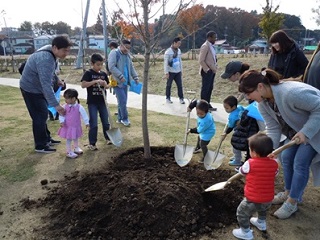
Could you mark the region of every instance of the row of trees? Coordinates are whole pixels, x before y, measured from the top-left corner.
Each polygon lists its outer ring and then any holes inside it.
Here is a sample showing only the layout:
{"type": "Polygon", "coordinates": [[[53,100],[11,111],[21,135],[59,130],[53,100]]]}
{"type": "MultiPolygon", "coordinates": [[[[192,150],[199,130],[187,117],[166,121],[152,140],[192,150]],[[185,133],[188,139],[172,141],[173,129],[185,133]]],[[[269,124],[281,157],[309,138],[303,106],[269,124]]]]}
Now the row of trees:
{"type": "MultiPolygon", "coordinates": [[[[211,5],[204,7],[200,4],[193,5],[180,11],[179,14],[164,14],[149,25],[150,30],[154,36],[159,36],[158,48],[163,49],[169,46],[174,37],[179,36],[185,39],[181,47],[184,51],[194,48],[198,48],[205,40],[206,31],[212,30],[216,31],[219,39],[226,39],[233,45],[242,48],[249,44],[253,40],[262,37],[269,38],[273,31],[279,29],[285,29],[292,38],[299,42],[302,38],[309,37],[320,39],[320,30],[312,31],[308,30],[302,25],[299,16],[277,13],[278,7],[274,7],[267,2],[262,14],[257,14],[257,11],[247,12],[238,8],[231,8],[219,7],[211,5]],[[164,33],[159,31],[171,21],[173,25],[164,33]]],[[[139,39],[139,34],[136,30],[135,26],[122,11],[122,10],[113,12],[107,27],[111,37],[116,39],[127,38],[133,39],[135,47],[135,51],[140,52],[144,50],[139,39]]],[[[51,34],[62,34],[75,35],[81,33],[81,28],[77,27],[73,29],[65,22],[51,23],[47,22],[31,24],[33,23],[26,21],[20,25],[20,30],[33,30],[36,35],[51,34]]],[[[89,26],[86,30],[87,34],[103,34],[103,27],[100,13],[97,17],[97,21],[93,26],[89,26]]]]}

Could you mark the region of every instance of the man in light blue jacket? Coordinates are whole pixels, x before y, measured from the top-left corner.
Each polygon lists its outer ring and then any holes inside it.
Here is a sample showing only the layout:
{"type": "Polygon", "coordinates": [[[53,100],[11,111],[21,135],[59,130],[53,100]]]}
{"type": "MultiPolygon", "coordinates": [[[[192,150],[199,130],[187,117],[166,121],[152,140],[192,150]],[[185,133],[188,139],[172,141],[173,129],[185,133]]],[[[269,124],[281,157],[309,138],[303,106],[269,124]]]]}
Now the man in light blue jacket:
{"type": "Polygon", "coordinates": [[[164,68],[165,78],[167,79],[166,88],[166,99],[167,103],[173,103],[171,100],[171,91],[172,83],[174,80],[177,86],[178,94],[178,96],[181,104],[185,104],[184,99],[183,93],[182,74],[182,66],[181,51],[179,48],[181,44],[181,39],[179,38],[174,38],[171,47],[166,50],[164,56],[164,68]]]}
{"type": "Polygon", "coordinates": [[[130,126],[130,121],[129,121],[127,108],[128,88],[131,84],[130,81],[133,79],[136,83],[140,82],[136,71],[134,67],[131,59],[129,53],[131,46],[131,42],[127,40],[123,40],[118,48],[118,49],[111,51],[108,57],[108,66],[109,70],[114,78],[117,82],[117,86],[114,89],[117,98],[118,104],[118,118],[117,122],[121,123],[125,126],[130,126]]]}

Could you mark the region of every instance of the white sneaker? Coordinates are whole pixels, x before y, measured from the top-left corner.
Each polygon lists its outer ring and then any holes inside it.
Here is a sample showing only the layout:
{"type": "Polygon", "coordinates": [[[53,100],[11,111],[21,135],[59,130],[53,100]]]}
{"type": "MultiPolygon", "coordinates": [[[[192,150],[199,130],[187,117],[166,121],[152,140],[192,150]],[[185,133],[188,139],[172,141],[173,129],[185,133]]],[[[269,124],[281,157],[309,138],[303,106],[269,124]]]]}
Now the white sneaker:
{"type": "Polygon", "coordinates": [[[99,149],[94,145],[89,144],[88,146],[87,144],[88,149],[92,151],[95,151],[99,149]]]}
{"type": "Polygon", "coordinates": [[[284,202],[280,208],[275,212],[274,213],[273,215],[279,219],[286,219],[288,218],[294,213],[298,210],[297,203],[293,205],[292,204],[288,202],[284,202]]]}
{"type": "Polygon", "coordinates": [[[170,104],[174,103],[172,102],[171,99],[166,99],[166,102],[170,104]]]}
{"type": "Polygon", "coordinates": [[[131,124],[129,120],[121,120],[121,122],[123,125],[127,127],[131,125],[129,124],[131,124]]]}
{"type": "Polygon", "coordinates": [[[241,228],[237,228],[239,229],[234,229],[232,232],[234,236],[240,239],[250,240],[254,239],[253,234],[251,229],[248,233],[247,231],[247,233],[242,230],[241,228]]]}
{"type": "Polygon", "coordinates": [[[78,155],[77,154],[73,152],[69,152],[69,154],[68,152],[66,156],[69,158],[73,159],[78,157],[78,155]]]}
{"type": "Polygon", "coordinates": [[[288,196],[285,192],[279,192],[279,193],[275,195],[273,201],[272,199],[272,204],[274,205],[278,205],[283,203],[287,200],[288,196]]]}
{"type": "Polygon", "coordinates": [[[78,155],[83,154],[83,150],[79,147],[77,147],[74,149],[74,153],[78,155]]]}
{"type": "Polygon", "coordinates": [[[257,217],[251,217],[250,219],[250,223],[256,227],[261,231],[266,231],[266,221],[260,220],[260,223],[257,217]]]}

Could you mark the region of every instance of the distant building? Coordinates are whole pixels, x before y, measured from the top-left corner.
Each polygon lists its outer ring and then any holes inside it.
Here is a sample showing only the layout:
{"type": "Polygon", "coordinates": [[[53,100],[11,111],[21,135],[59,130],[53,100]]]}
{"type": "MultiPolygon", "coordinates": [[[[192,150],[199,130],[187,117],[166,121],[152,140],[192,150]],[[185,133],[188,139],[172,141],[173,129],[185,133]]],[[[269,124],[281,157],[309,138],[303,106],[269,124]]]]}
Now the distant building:
{"type": "Polygon", "coordinates": [[[29,52],[29,51],[34,49],[33,43],[33,39],[35,36],[33,32],[34,31],[20,31],[19,32],[17,28],[3,28],[0,32],[0,43],[1,45],[0,50],[0,54],[2,55],[6,54],[7,55],[13,53],[21,54],[29,52]]]}
{"type": "Polygon", "coordinates": [[[40,35],[42,36],[35,37],[33,41],[34,42],[34,46],[35,50],[37,50],[46,45],[51,44],[53,39],[56,36],[50,35],[40,35]]]}
{"type": "Polygon", "coordinates": [[[248,50],[248,52],[255,53],[269,53],[269,49],[267,40],[263,39],[259,39],[254,41],[253,41],[251,45],[249,45],[248,50]]]}
{"type": "Polygon", "coordinates": [[[88,40],[88,47],[93,49],[97,49],[104,50],[104,36],[102,35],[89,35],[88,40]]]}

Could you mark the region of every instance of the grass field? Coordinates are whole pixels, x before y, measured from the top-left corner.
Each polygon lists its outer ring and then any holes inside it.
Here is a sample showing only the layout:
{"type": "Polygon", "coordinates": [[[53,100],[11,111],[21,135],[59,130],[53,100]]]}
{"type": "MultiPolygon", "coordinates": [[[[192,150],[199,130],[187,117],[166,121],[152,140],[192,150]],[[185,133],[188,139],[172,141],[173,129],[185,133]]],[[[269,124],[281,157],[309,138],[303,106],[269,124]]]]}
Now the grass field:
{"type": "MultiPolygon", "coordinates": [[[[220,79],[220,76],[223,72],[226,65],[229,61],[234,60],[245,62],[249,64],[252,69],[260,69],[266,66],[269,58],[269,56],[265,55],[241,54],[232,54],[228,55],[218,55],[218,72],[215,78],[215,86],[212,97],[212,101],[221,103],[226,96],[231,95],[237,95],[237,83],[233,83],[227,80],[220,79]]],[[[188,60],[186,54],[183,58],[183,83],[184,91],[191,90],[195,91],[199,94],[201,86],[201,77],[199,74],[199,64],[197,60],[188,60]]],[[[166,80],[162,79],[164,75],[162,57],[161,55],[158,60],[151,64],[151,67],[149,72],[148,93],[160,95],[165,95],[166,80]]],[[[79,84],[83,73],[83,69],[77,69],[73,66],[62,66],[61,79],[66,78],[66,82],[69,83],[79,84]]],[[[0,77],[19,78],[21,74],[12,72],[10,65],[8,68],[9,72],[0,72],[0,77]]],[[[138,72],[141,81],[143,81],[143,62],[139,62],[135,61],[134,64],[138,72]]],[[[173,82],[172,91],[172,96],[177,97],[177,92],[175,84],[173,82]]],[[[139,58],[135,59],[139,61],[139,58]]]]}

